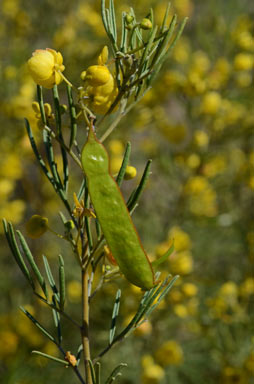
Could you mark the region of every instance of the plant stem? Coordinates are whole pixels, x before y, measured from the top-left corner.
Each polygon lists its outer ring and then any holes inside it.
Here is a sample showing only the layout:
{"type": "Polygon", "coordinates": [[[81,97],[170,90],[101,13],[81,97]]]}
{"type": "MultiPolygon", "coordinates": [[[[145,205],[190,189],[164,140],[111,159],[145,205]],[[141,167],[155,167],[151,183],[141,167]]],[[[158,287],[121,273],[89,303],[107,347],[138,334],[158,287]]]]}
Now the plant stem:
{"type": "Polygon", "coordinates": [[[87,384],[93,384],[90,367],[89,362],[90,359],[91,361],[90,355],[89,334],[89,312],[88,291],[88,272],[82,269],[82,323],[81,332],[83,348],[86,377],[87,384]]]}
{"type": "MultiPolygon", "coordinates": [[[[79,371],[77,366],[74,366],[70,364],[69,366],[71,367],[79,379],[82,384],[86,384],[86,383],[83,379],[79,371]]],[[[57,343],[55,343],[59,350],[60,350],[64,357],[66,356],[66,354],[62,347],[57,343]]]]}

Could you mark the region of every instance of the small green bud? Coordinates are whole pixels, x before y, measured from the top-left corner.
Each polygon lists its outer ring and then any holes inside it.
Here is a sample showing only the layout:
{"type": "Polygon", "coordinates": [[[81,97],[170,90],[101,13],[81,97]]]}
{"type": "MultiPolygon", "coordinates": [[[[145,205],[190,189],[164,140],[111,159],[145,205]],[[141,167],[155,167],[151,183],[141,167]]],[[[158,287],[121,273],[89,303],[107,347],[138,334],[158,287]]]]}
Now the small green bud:
{"type": "Polygon", "coordinates": [[[134,18],[131,14],[127,14],[125,18],[126,19],[126,23],[129,24],[131,24],[134,19],[134,18]]]}
{"type": "Polygon", "coordinates": [[[75,225],[74,227],[74,222],[71,220],[69,220],[65,222],[64,225],[66,229],[66,230],[71,231],[73,228],[74,230],[75,225]]]}
{"type": "Polygon", "coordinates": [[[150,19],[146,18],[145,18],[141,21],[140,26],[142,29],[147,30],[152,29],[152,23],[150,19]]]}
{"type": "Polygon", "coordinates": [[[48,219],[39,215],[33,215],[28,221],[25,226],[27,235],[32,238],[35,239],[41,237],[48,229],[48,219]]]}

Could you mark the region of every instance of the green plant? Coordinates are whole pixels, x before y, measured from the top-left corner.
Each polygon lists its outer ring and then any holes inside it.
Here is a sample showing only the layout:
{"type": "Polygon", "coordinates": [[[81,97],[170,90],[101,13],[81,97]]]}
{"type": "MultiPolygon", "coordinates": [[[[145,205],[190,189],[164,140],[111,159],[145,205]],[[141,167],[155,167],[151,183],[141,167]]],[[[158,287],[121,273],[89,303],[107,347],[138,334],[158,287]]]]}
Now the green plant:
{"type": "MultiPolygon", "coordinates": [[[[21,308],[24,313],[47,338],[58,347],[63,359],[38,351],[32,351],[36,354],[52,360],[64,366],[70,366],[82,384],[100,384],[100,358],[144,322],[169,291],[177,278],[170,276],[154,285],[154,279],[150,264],[143,252],[141,257],[141,263],[147,267],[151,275],[148,284],[146,280],[147,270],[138,272],[135,266],[135,257],[128,255],[128,265],[122,268],[121,259],[117,254],[119,247],[113,246],[107,234],[107,217],[102,217],[100,210],[114,210],[114,195],[109,202],[113,205],[106,208],[95,203],[94,194],[98,193],[98,183],[91,188],[91,176],[87,170],[87,159],[85,155],[81,158],[80,142],[77,138],[78,121],[91,130],[94,125],[98,134],[103,130],[100,136],[100,142],[104,141],[116,127],[125,114],[129,112],[150,88],[164,61],[182,33],[186,20],[175,30],[177,19],[175,14],[168,27],[167,22],[169,5],[166,10],[164,20],[160,27],[155,25],[152,8],[142,23],[137,22],[133,9],[127,14],[123,12],[120,44],[118,43],[116,21],[113,0],[110,0],[108,10],[102,0],[102,18],[105,29],[110,41],[115,69],[113,76],[107,67],[107,50],[104,49],[99,57],[97,66],[91,67],[82,75],[83,85],[76,89],[63,74],[62,55],[53,50],[36,51],[37,58],[29,60],[33,77],[37,84],[38,108],[37,117],[45,150],[46,162],[37,146],[28,120],[25,121],[28,136],[35,156],[41,168],[65,207],[67,214],[60,213],[64,230],[64,235],[57,234],[64,242],[68,242],[80,267],[82,284],[82,321],[80,325],[66,310],[65,267],[63,257],[58,255],[58,285],[55,281],[47,257],[43,256],[46,277],[44,277],[22,233],[15,230],[10,222],[3,221],[5,234],[14,258],[37,298],[48,306],[52,311],[57,332],[56,337],[25,309],[21,308]],[[118,276],[122,271],[129,280],[147,290],[144,294],[137,311],[127,326],[116,335],[116,323],[119,310],[121,291],[117,290],[113,311],[108,343],[98,356],[91,358],[89,334],[89,308],[97,291],[103,288],[104,283],[118,276]],[[75,356],[63,347],[64,336],[61,326],[61,317],[66,318],[80,333],[81,343],[75,356]],[[80,169],[81,184],[78,192],[74,193],[74,206],[69,202],[69,182],[72,174],[69,170],[69,156],[80,169]],[[66,92],[69,105],[67,109],[61,104],[57,86],[63,80],[67,83],[66,92]],[[119,269],[112,268],[104,258],[107,253],[103,230],[109,247],[119,264],[119,269]],[[49,104],[44,104],[42,85],[51,88],[53,93],[54,114],[49,104]],[[69,137],[63,129],[63,118],[68,110],[70,131],[69,137]],[[100,265],[104,265],[99,283],[95,288],[93,278],[100,265]],[[55,156],[55,151],[59,144],[62,164],[62,173],[55,156]],[[83,353],[85,374],[82,373],[80,362],[83,353]],[[92,209],[91,200],[94,204],[95,214],[92,209]],[[86,174],[82,173],[82,164],[86,174]],[[95,114],[103,114],[99,118],[95,114]],[[72,91],[76,92],[75,98],[72,91]],[[41,66],[41,60],[45,66],[41,66]]],[[[126,227],[121,221],[117,223],[120,229],[118,236],[128,249],[128,244],[123,236],[126,230],[128,236],[137,237],[128,211],[132,214],[143,191],[149,175],[151,162],[149,159],[139,184],[130,196],[126,204],[122,201],[122,211],[114,214],[113,219],[124,211],[130,225],[126,227]]],[[[31,218],[27,230],[31,237],[36,238],[49,229],[47,219],[37,216],[31,218]]],[[[121,186],[129,159],[131,147],[128,143],[121,168],[116,178],[117,185],[121,186]]],[[[122,363],[116,367],[104,384],[112,383],[120,374],[120,370],[126,365],[122,363]]],[[[154,265],[162,262],[174,251],[172,246],[154,265]]],[[[143,251],[139,240],[133,249],[138,253],[143,251]]],[[[121,198],[118,189],[114,189],[117,199],[121,198]]],[[[160,277],[158,272],[155,281],[160,277]]]]}

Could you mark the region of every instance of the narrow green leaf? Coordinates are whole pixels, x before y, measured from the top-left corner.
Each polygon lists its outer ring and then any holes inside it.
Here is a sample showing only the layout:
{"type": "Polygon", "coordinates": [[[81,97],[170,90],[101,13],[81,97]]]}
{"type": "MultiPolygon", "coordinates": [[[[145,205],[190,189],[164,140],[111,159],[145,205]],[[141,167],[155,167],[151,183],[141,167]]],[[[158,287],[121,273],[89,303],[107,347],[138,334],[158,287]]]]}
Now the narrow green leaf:
{"type": "Polygon", "coordinates": [[[123,363],[122,363],[118,365],[112,372],[106,381],[105,384],[111,384],[113,379],[113,381],[114,381],[116,377],[123,368],[127,367],[127,364],[123,363]]]}
{"type": "MultiPolygon", "coordinates": [[[[57,130],[57,135],[62,142],[64,143],[64,141],[62,133],[62,128],[61,113],[60,104],[57,85],[54,85],[53,90],[53,95],[55,111],[55,118],[57,130]]],[[[68,190],[69,177],[68,160],[67,154],[65,149],[64,149],[62,145],[60,145],[61,152],[63,165],[64,183],[63,181],[65,193],[67,194],[68,190]]]]}
{"type": "Polygon", "coordinates": [[[43,141],[45,146],[48,162],[49,165],[53,176],[55,181],[55,186],[56,184],[57,189],[62,189],[63,187],[59,174],[57,170],[57,165],[55,161],[54,153],[51,139],[50,135],[47,130],[43,130],[43,141]]]}
{"type": "Polygon", "coordinates": [[[97,384],[96,381],[96,377],[92,361],[90,360],[88,360],[91,374],[93,384],[97,384]]]}
{"type": "Polygon", "coordinates": [[[135,205],[138,201],[144,189],[150,174],[151,163],[152,161],[150,158],[147,163],[141,179],[139,184],[137,188],[133,194],[132,194],[127,203],[127,205],[130,212],[134,207],[135,205]]]}
{"type": "Polygon", "coordinates": [[[21,232],[17,230],[18,231],[16,231],[20,241],[21,246],[26,257],[40,285],[46,297],[47,299],[48,297],[48,293],[44,277],[42,275],[36,263],[28,245],[26,241],[21,232]]]}
{"type": "Polygon", "coordinates": [[[107,34],[109,33],[109,29],[108,22],[106,15],[106,11],[105,0],[101,0],[101,14],[104,27],[107,34]]]}
{"type": "Polygon", "coordinates": [[[53,186],[55,187],[55,181],[52,176],[52,175],[47,168],[45,163],[42,158],[39,152],[34,139],[30,125],[27,119],[25,119],[24,118],[27,131],[31,146],[36,157],[44,173],[47,177],[53,186]]]}
{"type": "Polygon", "coordinates": [[[122,52],[126,53],[127,49],[127,41],[128,31],[126,27],[126,13],[124,12],[122,12],[122,24],[121,39],[120,48],[121,52],[122,52]]]}
{"type": "Polygon", "coordinates": [[[97,240],[100,240],[102,236],[102,233],[100,224],[97,218],[95,220],[96,232],[97,236],[97,240]]]}
{"type": "Polygon", "coordinates": [[[173,243],[166,253],[156,260],[152,261],[152,263],[151,263],[153,267],[156,267],[168,259],[171,254],[173,253],[174,249],[174,243],[173,243]]]}
{"type": "MultiPolygon", "coordinates": [[[[58,339],[59,344],[61,344],[62,340],[61,324],[60,320],[61,321],[59,312],[52,308],[53,318],[55,325],[57,329],[58,339]]],[[[57,308],[57,301],[56,294],[53,294],[52,298],[52,302],[55,307],[57,308]]]]}
{"type": "Polygon", "coordinates": [[[78,366],[81,358],[81,354],[83,351],[83,344],[79,344],[81,345],[79,346],[76,356],[77,364],[78,366]]]}
{"type": "Polygon", "coordinates": [[[55,295],[58,303],[60,302],[59,293],[57,288],[56,285],[53,275],[51,271],[51,269],[47,259],[45,255],[43,255],[43,260],[48,280],[53,292],[55,295]]]}
{"type": "Polygon", "coordinates": [[[47,354],[36,350],[33,350],[31,353],[41,356],[56,362],[58,363],[65,364],[63,365],[67,366],[70,364],[66,361],[53,356],[47,354]]]}
{"type": "Polygon", "coordinates": [[[101,366],[100,362],[96,362],[94,366],[95,367],[96,383],[97,384],[101,384],[101,366]]]}
{"type": "Polygon", "coordinates": [[[77,131],[76,112],[75,106],[74,104],[73,97],[72,93],[71,86],[67,84],[67,92],[69,108],[70,116],[70,131],[71,129],[69,144],[69,148],[71,148],[74,143],[76,139],[77,131]]]}
{"type": "Polygon", "coordinates": [[[117,43],[117,32],[116,21],[114,5],[114,0],[109,0],[109,10],[111,22],[112,28],[111,32],[113,36],[115,43],[117,43]]]}
{"type": "Polygon", "coordinates": [[[151,65],[151,67],[153,67],[158,64],[158,63],[160,60],[164,55],[166,53],[167,47],[172,36],[176,25],[177,19],[177,15],[175,14],[172,19],[168,30],[164,37],[164,38],[160,43],[156,52],[156,53],[153,58],[151,65]]]}
{"type": "Polygon", "coordinates": [[[65,284],[65,274],[64,265],[64,261],[61,255],[59,255],[59,285],[60,303],[60,308],[63,312],[64,308],[65,300],[65,291],[66,293],[65,284]]]}
{"type": "Polygon", "coordinates": [[[145,314],[147,318],[150,315],[154,309],[159,305],[162,300],[171,289],[173,286],[175,282],[179,277],[178,275],[171,280],[170,281],[162,291],[162,292],[159,297],[157,294],[158,299],[157,299],[156,303],[151,306],[150,307],[146,312],[145,314]]]}
{"type": "Polygon", "coordinates": [[[59,214],[61,219],[64,225],[67,221],[67,220],[64,214],[60,211],[59,210],[59,214]]]}
{"type": "Polygon", "coordinates": [[[140,66],[139,75],[141,75],[143,70],[144,70],[143,65],[144,64],[146,59],[147,59],[148,54],[149,54],[157,32],[158,27],[156,26],[155,26],[152,31],[150,35],[145,48],[142,55],[140,62],[140,66]]]}
{"type": "Polygon", "coordinates": [[[116,294],[115,301],[113,309],[111,325],[109,335],[109,343],[110,345],[113,341],[116,329],[116,323],[119,311],[120,305],[121,290],[119,289],[118,289],[116,294]]]}
{"type": "Polygon", "coordinates": [[[175,37],[167,52],[167,53],[171,51],[175,46],[178,40],[181,36],[186,24],[188,20],[188,17],[185,17],[181,24],[175,37]]]}
{"type": "Polygon", "coordinates": [[[21,306],[20,307],[20,308],[25,315],[31,320],[42,333],[52,341],[55,343],[57,343],[56,342],[53,336],[38,322],[26,309],[21,306]]]}
{"type": "Polygon", "coordinates": [[[81,184],[79,191],[77,195],[78,200],[80,200],[82,197],[84,193],[86,185],[86,181],[85,177],[84,177],[81,184]]]}
{"type": "MultiPolygon", "coordinates": [[[[85,224],[86,232],[88,240],[89,250],[91,251],[93,247],[93,240],[92,235],[90,222],[89,217],[85,216],[84,221],[85,219],[85,224]]],[[[89,208],[90,206],[90,199],[89,195],[88,188],[85,188],[85,208],[89,208]]]]}
{"type": "Polygon", "coordinates": [[[125,173],[127,166],[128,165],[131,151],[131,144],[132,143],[128,142],[127,143],[123,159],[121,167],[117,176],[116,181],[119,186],[120,187],[124,178],[125,173]]]}
{"type": "Polygon", "coordinates": [[[160,30],[160,32],[164,32],[166,29],[167,28],[166,25],[168,17],[171,4],[170,1],[167,5],[167,6],[164,16],[162,24],[160,30]]]}
{"type": "Polygon", "coordinates": [[[18,246],[16,240],[13,228],[11,223],[6,224],[8,222],[4,219],[3,218],[3,223],[5,235],[9,245],[11,251],[17,263],[25,277],[27,279],[33,290],[35,290],[35,285],[31,275],[25,263],[18,246]]]}
{"type": "Polygon", "coordinates": [[[47,121],[45,112],[43,98],[43,94],[42,87],[38,85],[37,86],[37,97],[39,105],[41,115],[42,123],[45,125],[47,125],[47,121]]]}

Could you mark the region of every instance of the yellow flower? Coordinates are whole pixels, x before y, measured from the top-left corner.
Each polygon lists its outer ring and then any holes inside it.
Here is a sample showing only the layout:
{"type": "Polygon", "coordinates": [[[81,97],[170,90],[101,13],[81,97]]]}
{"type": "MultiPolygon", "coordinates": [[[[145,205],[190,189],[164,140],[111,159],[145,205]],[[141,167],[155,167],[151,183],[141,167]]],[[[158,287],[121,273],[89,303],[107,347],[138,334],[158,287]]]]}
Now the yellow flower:
{"type": "Polygon", "coordinates": [[[182,289],[183,293],[188,297],[192,297],[196,295],[198,291],[197,286],[191,283],[185,283],[184,285],[183,283],[182,289]]]}
{"type": "MultiPolygon", "coordinates": [[[[86,85],[81,95],[87,103],[90,108],[96,113],[101,114],[105,114],[113,103],[118,93],[118,89],[114,78],[106,67],[101,67],[105,69],[103,69],[103,74],[99,73],[93,73],[94,77],[93,76],[89,77],[86,85]],[[108,81],[101,85],[93,85],[104,79],[104,81],[109,74],[108,81]]],[[[90,73],[89,67],[86,73],[90,73]]],[[[85,75],[85,81],[87,78],[85,75]]]]}
{"type": "Polygon", "coordinates": [[[191,153],[193,154],[190,154],[186,160],[186,163],[189,168],[194,169],[198,167],[199,167],[199,166],[201,162],[200,156],[195,153],[191,153]]]}
{"type": "Polygon", "coordinates": [[[222,383],[225,384],[245,384],[247,383],[245,373],[239,368],[237,368],[228,366],[224,368],[223,373],[223,378],[222,383]]]}
{"type": "Polygon", "coordinates": [[[150,321],[148,320],[147,320],[144,322],[139,326],[135,329],[134,334],[137,336],[142,336],[140,337],[151,334],[152,330],[152,325],[150,321]]]}
{"type": "Polygon", "coordinates": [[[114,139],[109,142],[109,149],[112,155],[118,156],[117,155],[121,156],[122,155],[124,151],[124,147],[123,143],[120,140],[114,139]]]}
{"type": "Polygon", "coordinates": [[[108,47],[106,46],[104,46],[98,58],[98,65],[103,65],[107,63],[108,59],[108,47]]]}
{"type": "Polygon", "coordinates": [[[180,227],[176,226],[175,226],[171,228],[168,235],[168,239],[170,239],[174,241],[174,246],[175,250],[179,252],[182,251],[187,250],[191,248],[192,244],[191,240],[188,234],[181,229],[180,227]]]}
{"type": "Polygon", "coordinates": [[[26,231],[28,236],[34,239],[41,237],[48,229],[48,219],[39,215],[33,215],[26,224],[26,231]]]}
{"type": "Polygon", "coordinates": [[[205,131],[201,130],[196,130],[194,134],[194,137],[195,143],[198,147],[202,148],[206,148],[208,145],[209,141],[209,137],[207,133],[205,131]]]}
{"type": "Polygon", "coordinates": [[[254,352],[251,352],[246,361],[245,362],[245,366],[248,371],[252,374],[254,374],[254,352]]]}
{"type": "Polygon", "coordinates": [[[118,93],[118,90],[116,82],[113,76],[105,64],[106,64],[108,57],[108,48],[105,46],[100,54],[98,58],[98,65],[94,65],[90,66],[87,70],[81,73],[81,79],[84,80],[84,86],[80,92],[80,96],[92,111],[99,114],[105,114],[113,103],[118,93]]]}
{"type": "Polygon", "coordinates": [[[102,65],[93,65],[88,68],[87,71],[82,72],[81,76],[82,80],[87,81],[88,85],[96,87],[99,86],[106,84],[109,81],[110,77],[110,72],[106,66],[102,65]]]}
{"type": "Polygon", "coordinates": [[[253,66],[254,60],[254,56],[250,54],[246,53],[240,53],[236,55],[234,59],[234,66],[235,70],[251,70],[253,66]]]}
{"type": "Polygon", "coordinates": [[[238,293],[238,288],[236,284],[234,282],[230,281],[225,283],[220,287],[219,294],[223,296],[225,297],[223,298],[236,298],[238,293]]]}
{"type": "Polygon", "coordinates": [[[249,277],[241,284],[240,288],[240,292],[241,296],[246,297],[251,296],[249,295],[254,295],[254,278],[250,277],[249,277]]]}
{"type": "Polygon", "coordinates": [[[31,75],[36,84],[43,86],[48,89],[52,88],[55,84],[58,85],[62,80],[61,72],[63,72],[65,68],[63,64],[63,58],[60,52],[56,52],[55,50],[47,48],[46,50],[39,49],[34,52],[32,56],[28,61],[28,68],[31,75]]]}
{"type": "Polygon", "coordinates": [[[174,307],[174,312],[178,317],[182,318],[186,318],[188,316],[188,312],[186,306],[182,304],[176,304],[174,307]]]}
{"type": "Polygon", "coordinates": [[[154,363],[154,361],[151,355],[144,355],[142,359],[142,364],[144,371],[143,370],[142,380],[142,384],[157,384],[163,379],[165,374],[163,368],[159,365],[154,363]]]}
{"type": "Polygon", "coordinates": [[[180,365],[183,361],[183,352],[181,347],[177,342],[173,340],[168,340],[170,341],[167,341],[156,351],[155,356],[156,361],[163,366],[172,365],[180,365]]]}
{"type": "Polygon", "coordinates": [[[18,338],[16,334],[11,331],[6,330],[1,330],[0,333],[0,337],[3,348],[1,348],[0,353],[0,357],[4,359],[4,358],[9,356],[10,355],[15,354],[18,344],[18,338]]]}
{"type": "Polygon", "coordinates": [[[191,253],[188,251],[182,251],[184,252],[179,252],[174,255],[169,259],[170,265],[171,270],[173,274],[177,274],[184,275],[191,273],[193,269],[193,262],[191,253]]]}
{"type": "Polygon", "coordinates": [[[236,82],[239,87],[243,88],[251,86],[252,82],[252,74],[253,73],[244,71],[239,73],[238,73],[236,77],[236,82]]]}
{"type": "Polygon", "coordinates": [[[216,193],[210,184],[205,177],[201,176],[190,177],[185,186],[184,191],[189,198],[188,202],[189,204],[189,208],[192,213],[196,215],[204,215],[208,217],[213,217],[217,214],[217,210],[216,193]]]}
{"type": "Polygon", "coordinates": [[[122,162],[122,157],[118,156],[115,156],[110,159],[110,172],[113,174],[117,174],[120,169],[122,162]]]}
{"type": "Polygon", "coordinates": [[[204,97],[201,104],[201,112],[204,114],[211,115],[215,115],[218,111],[220,107],[221,103],[221,97],[219,93],[212,91],[204,95],[204,97]]]}
{"type": "Polygon", "coordinates": [[[71,302],[76,303],[80,302],[82,293],[81,283],[79,281],[73,280],[68,283],[67,288],[68,297],[70,301],[71,302]]]}

